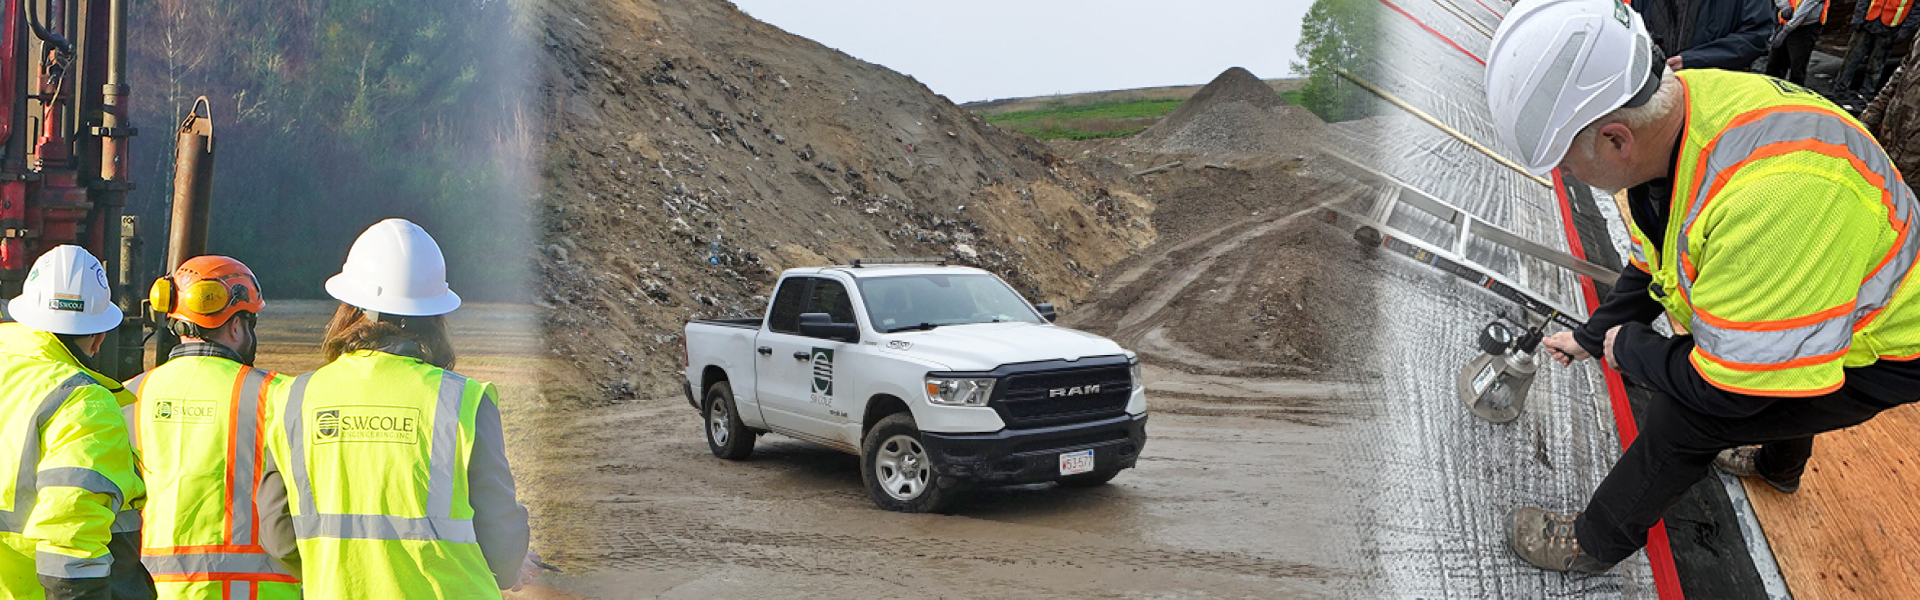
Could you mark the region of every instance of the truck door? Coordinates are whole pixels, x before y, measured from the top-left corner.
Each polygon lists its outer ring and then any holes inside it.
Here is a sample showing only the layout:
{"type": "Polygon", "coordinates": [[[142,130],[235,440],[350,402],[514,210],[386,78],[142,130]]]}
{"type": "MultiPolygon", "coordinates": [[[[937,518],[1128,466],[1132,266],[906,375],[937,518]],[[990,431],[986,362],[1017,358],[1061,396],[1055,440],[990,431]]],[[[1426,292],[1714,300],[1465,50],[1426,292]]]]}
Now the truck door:
{"type": "Polygon", "coordinates": [[[776,298],[767,322],[767,330],[759,338],[756,368],[762,393],[762,410],[771,425],[827,441],[842,442],[840,424],[846,420],[852,400],[846,397],[846,378],[836,373],[837,355],[856,346],[837,341],[804,336],[799,333],[799,315],[803,313],[826,313],[837,323],[856,323],[851,298],[845,285],[833,279],[822,277],[790,277],[776,298]],[[788,298],[785,288],[802,282],[807,284],[802,298],[788,298]],[[781,306],[782,300],[805,300],[781,306]]]}

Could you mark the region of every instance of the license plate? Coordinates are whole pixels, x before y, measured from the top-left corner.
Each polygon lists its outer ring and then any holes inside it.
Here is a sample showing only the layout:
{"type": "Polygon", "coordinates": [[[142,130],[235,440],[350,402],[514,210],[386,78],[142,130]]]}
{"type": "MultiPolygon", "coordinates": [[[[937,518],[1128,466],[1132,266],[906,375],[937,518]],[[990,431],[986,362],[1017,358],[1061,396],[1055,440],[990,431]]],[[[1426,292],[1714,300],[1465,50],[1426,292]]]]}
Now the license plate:
{"type": "Polygon", "coordinates": [[[1060,475],[1064,476],[1090,472],[1095,468],[1094,450],[1089,449],[1080,451],[1059,454],[1060,475]]]}

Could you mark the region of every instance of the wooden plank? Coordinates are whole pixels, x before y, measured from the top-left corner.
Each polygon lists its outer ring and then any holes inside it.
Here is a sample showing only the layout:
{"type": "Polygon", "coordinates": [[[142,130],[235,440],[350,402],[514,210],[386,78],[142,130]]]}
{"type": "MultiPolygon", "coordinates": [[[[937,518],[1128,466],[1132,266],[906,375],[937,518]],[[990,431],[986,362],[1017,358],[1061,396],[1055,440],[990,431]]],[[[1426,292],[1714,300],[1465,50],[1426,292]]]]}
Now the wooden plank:
{"type": "Polygon", "coordinates": [[[1866,424],[1817,436],[1813,455],[1798,494],[1782,494],[1752,477],[1743,482],[1792,595],[1799,600],[1830,598],[1920,598],[1920,500],[1920,450],[1915,449],[1915,432],[1920,432],[1920,404],[1911,404],[1885,412],[1866,424]]]}

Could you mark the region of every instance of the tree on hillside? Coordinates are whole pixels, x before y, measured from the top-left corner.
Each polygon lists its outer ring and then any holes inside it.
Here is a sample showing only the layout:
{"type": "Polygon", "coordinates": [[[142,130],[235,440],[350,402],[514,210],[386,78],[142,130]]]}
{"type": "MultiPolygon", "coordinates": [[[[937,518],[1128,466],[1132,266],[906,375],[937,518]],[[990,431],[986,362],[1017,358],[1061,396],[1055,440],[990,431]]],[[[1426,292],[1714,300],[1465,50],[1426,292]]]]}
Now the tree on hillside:
{"type": "Polygon", "coordinates": [[[1306,75],[1308,80],[1299,94],[1303,105],[1326,122],[1335,122],[1366,117],[1374,103],[1368,93],[1340,75],[1342,69],[1364,79],[1371,79],[1378,63],[1380,4],[1372,0],[1316,0],[1303,19],[1301,38],[1295,50],[1302,60],[1290,65],[1295,72],[1306,75]]]}

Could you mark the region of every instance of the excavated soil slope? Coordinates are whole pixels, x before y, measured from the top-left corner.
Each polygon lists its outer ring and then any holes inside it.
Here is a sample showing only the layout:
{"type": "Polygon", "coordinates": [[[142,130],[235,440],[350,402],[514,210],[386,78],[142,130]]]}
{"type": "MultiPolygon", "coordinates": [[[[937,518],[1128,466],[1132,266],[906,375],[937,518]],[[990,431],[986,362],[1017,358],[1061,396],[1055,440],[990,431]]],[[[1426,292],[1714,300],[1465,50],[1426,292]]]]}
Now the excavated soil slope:
{"type": "Polygon", "coordinates": [[[576,372],[559,376],[563,395],[590,405],[640,396],[677,395],[681,329],[689,318],[758,316],[779,270],[885,256],[944,257],[998,272],[1031,298],[1068,306],[1093,288],[1094,274],[1154,240],[1147,201],[1118,187],[1125,172],[1067,161],[1040,142],[1001,131],[909,78],[758,22],[725,3],[688,0],[556,0],[542,5],[547,109],[539,261],[552,352],[576,372]]]}

